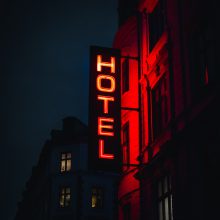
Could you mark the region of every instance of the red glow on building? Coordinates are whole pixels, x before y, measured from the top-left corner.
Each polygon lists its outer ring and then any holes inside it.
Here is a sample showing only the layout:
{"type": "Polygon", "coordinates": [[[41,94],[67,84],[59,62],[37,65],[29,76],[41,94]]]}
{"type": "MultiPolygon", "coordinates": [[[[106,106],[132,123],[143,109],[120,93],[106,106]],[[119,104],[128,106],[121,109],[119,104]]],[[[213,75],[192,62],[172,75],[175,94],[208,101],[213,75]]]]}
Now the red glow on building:
{"type": "Polygon", "coordinates": [[[134,219],[162,220],[167,219],[210,219],[210,215],[218,214],[215,202],[219,197],[209,193],[211,187],[215,192],[218,187],[216,175],[218,171],[217,158],[215,151],[219,152],[219,125],[219,89],[218,67],[219,27],[217,23],[218,11],[214,0],[208,1],[149,0],[134,1],[118,0],[119,27],[114,39],[113,47],[121,50],[121,107],[121,147],[123,151],[123,172],[120,180],[118,196],[119,206],[119,220],[134,219]],[[213,151],[210,146],[215,146],[213,151]],[[217,162],[212,164],[212,159],[217,162]],[[212,177],[216,181],[211,181],[212,177]],[[201,206],[206,208],[201,210],[201,206]]]}

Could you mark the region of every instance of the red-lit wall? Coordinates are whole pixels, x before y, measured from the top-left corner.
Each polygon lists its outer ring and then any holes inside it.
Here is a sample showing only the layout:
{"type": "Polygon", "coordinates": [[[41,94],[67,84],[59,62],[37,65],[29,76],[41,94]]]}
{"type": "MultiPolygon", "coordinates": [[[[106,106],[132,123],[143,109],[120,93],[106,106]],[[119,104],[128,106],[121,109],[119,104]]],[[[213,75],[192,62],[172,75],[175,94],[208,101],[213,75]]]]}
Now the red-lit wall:
{"type": "Polygon", "coordinates": [[[135,109],[139,108],[139,103],[138,88],[139,84],[138,79],[138,60],[136,59],[138,55],[137,46],[137,24],[136,17],[130,17],[127,21],[123,26],[121,26],[115,37],[114,46],[115,48],[119,48],[121,51],[122,60],[122,64],[125,58],[125,57],[129,57],[129,90],[122,94],[121,104],[122,108],[132,108],[135,110],[121,110],[121,127],[123,127],[125,123],[129,122],[129,132],[130,136],[129,140],[130,152],[130,159],[129,163],[133,165],[128,167],[124,163],[123,170],[123,174],[119,185],[119,189],[118,198],[120,203],[119,208],[119,219],[123,219],[123,208],[128,202],[131,206],[131,214],[130,212],[131,219],[138,219],[139,213],[140,212],[139,207],[140,202],[139,201],[139,181],[133,177],[138,168],[134,166],[138,164],[137,158],[139,155],[139,112],[135,109]]]}
{"type": "MultiPolygon", "coordinates": [[[[191,1],[165,0],[164,11],[166,19],[165,29],[150,52],[149,45],[149,16],[158,4],[158,0],[141,0],[138,5],[134,4],[133,8],[136,13],[130,13],[130,17],[125,13],[120,15],[123,22],[116,33],[113,46],[121,50],[123,63],[125,57],[129,57],[129,77],[130,83],[128,92],[122,94],[121,107],[137,108],[140,110],[121,110],[121,128],[129,120],[130,146],[130,163],[134,165],[140,162],[144,164],[143,166],[131,166],[127,169],[123,169],[123,173],[120,181],[118,197],[119,201],[119,220],[123,219],[123,208],[125,204],[131,203],[131,219],[139,219],[141,213],[143,219],[153,220],[157,218],[153,210],[154,206],[153,184],[165,173],[169,173],[172,177],[174,200],[174,219],[183,219],[188,216],[191,211],[199,220],[202,215],[199,211],[198,207],[192,208],[188,202],[188,210],[184,212],[183,204],[187,202],[186,191],[191,190],[194,203],[207,204],[200,199],[202,187],[210,183],[203,183],[196,189],[194,176],[201,180],[207,173],[200,174],[199,165],[206,163],[204,152],[209,152],[205,145],[212,140],[206,137],[214,135],[216,125],[212,126],[207,112],[213,112],[212,117],[218,118],[214,105],[216,82],[207,82],[202,94],[194,101],[192,75],[197,73],[192,71],[192,66],[190,54],[191,39],[203,29],[208,27],[210,49],[211,71],[217,69],[215,65],[217,52],[215,45],[219,45],[218,35],[212,35],[217,29],[215,15],[216,11],[214,0],[206,1],[193,0],[191,1]],[[155,107],[152,103],[154,92],[164,77],[166,81],[166,93],[167,118],[159,135],[155,132],[155,107]],[[202,121],[209,124],[209,129],[202,125],[202,121]],[[202,112],[206,112],[200,120],[196,121],[196,117],[202,117],[202,112]],[[209,134],[202,136],[200,134],[206,134],[207,130],[209,134]],[[209,110],[204,111],[210,104],[209,110]],[[196,150],[200,150],[198,156],[196,150]]],[[[120,5],[120,13],[126,5],[122,0],[124,6],[120,5]]],[[[123,74],[121,80],[123,81],[123,74]]]]}

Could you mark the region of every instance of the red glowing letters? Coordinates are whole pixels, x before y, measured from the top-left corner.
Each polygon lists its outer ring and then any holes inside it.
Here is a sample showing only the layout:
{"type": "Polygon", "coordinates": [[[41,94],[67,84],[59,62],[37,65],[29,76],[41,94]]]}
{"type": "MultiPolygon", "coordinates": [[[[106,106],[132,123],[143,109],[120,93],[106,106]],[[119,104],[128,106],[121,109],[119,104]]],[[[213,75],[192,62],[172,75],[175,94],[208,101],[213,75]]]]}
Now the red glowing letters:
{"type": "Polygon", "coordinates": [[[110,159],[114,159],[114,155],[112,154],[105,154],[104,151],[104,140],[100,139],[99,140],[99,158],[110,159]]]}
{"type": "MultiPolygon", "coordinates": [[[[115,74],[115,57],[111,57],[109,62],[103,62],[102,59],[102,55],[97,55],[97,72],[99,72],[102,74],[97,75],[96,82],[96,87],[98,92],[100,92],[97,97],[97,100],[102,102],[103,107],[103,111],[102,113],[107,116],[105,117],[98,117],[98,127],[97,132],[98,136],[106,137],[110,137],[109,138],[114,136],[114,118],[110,117],[109,116],[109,110],[110,102],[114,102],[114,93],[116,85],[116,81],[114,76],[111,74],[115,74]],[[102,71],[102,67],[109,68],[110,68],[110,75],[102,71]],[[108,93],[106,94],[108,95],[104,94],[103,93],[108,93]]],[[[99,158],[104,159],[114,159],[114,154],[109,154],[105,153],[105,140],[104,139],[100,137],[99,140],[99,158]]]]}
{"type": "Polygon", "coordinates": [[[108,96],[106,96],[98,95],[97,99],[99,100],[103,100],[103,102],[104,108],[103,106],[104,110],[104,114],[108,114],[109,110],[109,106],[108,102],[110,101],[114,101],[114,97],[108,96]]]}
{"type": "Polygon", "coordinates": [[[115,73],[115,57],[111,57],[111,61],[110,63],[108,62],[102,62],[102,55],[97,55],[97,71],[100,72],[102,71],[102,66],[109,67],[111,68],[111,73],[115,73]]]}
{"type": "Polygon", "coordinates": [[[115,78],[113,76],[107,75],[98,75],[96,83],[97,87],[98,90],[103,92],[107,92],[110,93],[115,91],[115,78]],[[102,82],[103,80],[107,80],[110,81],[110,86],[109,88],[107,87],[102,86],[102,82]]]}
{"type": "Polygon", "coordinates": [[[114,123],[114,119],[112,118],[102,117],[98,117],[98,135],[109,136],[114,136],[113,127],[114,126],[110,123],[114,123]],[[107,124],[107,125],[102,122],[108,122],[111,124],[107,124]],[[110,129],[108,130],[104,130],[103,132],[103,129],[110,129]]]}
{"type": "Polygon", "coordinates": [[[121,169],[121,149],[120,145],[121,123],[121,90],[120,86],[121,82],[120,75],[120,68],[121,64],[120,57],[120,50],[115,48],[110,48],[95,46],[91,46],[90,51],[90,78],[89,82],[90,86],[89,101],[89,149],[88,147],[89,155],[88,159],[89,161],[89,165],[91,169],[117,172],[121,169]]]}

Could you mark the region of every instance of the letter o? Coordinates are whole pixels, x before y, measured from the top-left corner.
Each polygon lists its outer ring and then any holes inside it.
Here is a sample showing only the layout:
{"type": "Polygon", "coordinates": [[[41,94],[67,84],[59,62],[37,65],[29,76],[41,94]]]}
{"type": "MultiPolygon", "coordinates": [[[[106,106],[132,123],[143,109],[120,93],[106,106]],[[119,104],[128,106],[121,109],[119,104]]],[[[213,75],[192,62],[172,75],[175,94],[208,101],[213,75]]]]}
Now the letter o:
{"type": "Polygon", "coordinates": [[[113,76],[105,75],[98,75],[96,82],[97,89],[100,91],[105,92],[114,92],[115,90],[115,78],[113,76]],[[106,87],[108,88],[102,86],[102,80],[109,80],[110,82],[110,87],[106,87]]]}

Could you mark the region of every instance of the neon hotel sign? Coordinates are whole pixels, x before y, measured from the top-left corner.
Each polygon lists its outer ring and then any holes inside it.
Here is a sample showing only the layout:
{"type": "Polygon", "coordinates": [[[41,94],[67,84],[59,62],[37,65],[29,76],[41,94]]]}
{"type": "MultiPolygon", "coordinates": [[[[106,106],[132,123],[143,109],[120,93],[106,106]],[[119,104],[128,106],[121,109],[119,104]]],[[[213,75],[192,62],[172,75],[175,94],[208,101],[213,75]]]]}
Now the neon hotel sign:
{"type": "Polygon", "coordinates": [[[120,55],[118,50],[113,49],[109,48],[91,47],[91,51],[90,96],[89,121],[90,136],[89,143],[89,158],[91,162],[90,165],[99,169],[114,169],[118,167],[120,159],[120,55]]]}

